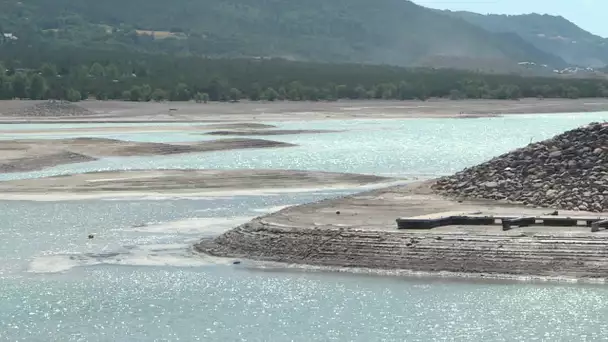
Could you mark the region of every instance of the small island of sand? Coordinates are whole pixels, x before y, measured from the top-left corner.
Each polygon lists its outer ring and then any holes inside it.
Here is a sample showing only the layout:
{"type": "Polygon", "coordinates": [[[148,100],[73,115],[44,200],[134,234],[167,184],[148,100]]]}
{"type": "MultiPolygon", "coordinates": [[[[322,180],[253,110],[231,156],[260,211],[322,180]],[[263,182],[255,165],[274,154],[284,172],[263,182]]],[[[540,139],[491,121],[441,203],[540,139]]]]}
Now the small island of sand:
{"type": "Polygon", "coordinates": [[[0,182],[0,199],[26,199],[83,198],[94,198],[110,196],[137,196],[154,194],[173,195],[196,195],[225,194],[229,195],[246,194],[258,191],[283,191],[287,189],[299,190],[355,187],[365,185],[391,182],[393,179],[370,175],[292,170],[131,170],[127,171],[118,171],[96,172],[0,182]]]}
{"type": "Polygon", "coordinates": [[[286,147],[296,146],[288,143],[259,139],[250,139],[240,138],[184,143],[155,143],[126,141],[102,138],[74,138],[49,140],[43,139],[19,140],[8,140],[0,141],[0,172],[4,173],[11,172],[23,172],[39,170],[57,165],[90,161],[105,157],[149,156],[219,151],[242,149],[286,147]]]}

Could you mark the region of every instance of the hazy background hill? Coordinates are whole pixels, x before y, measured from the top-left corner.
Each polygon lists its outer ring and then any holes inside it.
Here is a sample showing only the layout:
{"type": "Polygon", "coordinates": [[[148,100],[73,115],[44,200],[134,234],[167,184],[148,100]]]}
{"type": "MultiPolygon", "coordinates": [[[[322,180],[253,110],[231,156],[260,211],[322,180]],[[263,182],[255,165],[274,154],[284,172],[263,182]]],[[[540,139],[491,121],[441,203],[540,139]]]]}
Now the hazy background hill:
{"type": "Polygon", "coordinates": [[[491,32],[507,32],[516,34],[543,51],[560,57],[570,64],[583,66],[600,67],[608,65],[608,39],[589,33],[563,17],[557,16],[535,14],[521,15],[485,15],[469,12],[461,12],[441,11],[455,18],[460,18],[491,32]]]}
{"type": "Polygon", "coordinates": [[[511,71],[520,61],[530,61],[556,68],[565,66],[565,60],[546,49],[540,49],[529,38],[497,28],[490,31],[478,22],[474,24],[458,17],[422,7],[405,0],[306,0],[175,0],[171,1],[149,0],[26,0],[0,0],[0,24],[4,32],[13,32],[22,40],[93,47],[135,49],[143,51],[230,57],[280,57],[288,59],[330,62],[348,62],[386,64],[405,66],[461,67],[485,70],[490,69],[511,71]]]}

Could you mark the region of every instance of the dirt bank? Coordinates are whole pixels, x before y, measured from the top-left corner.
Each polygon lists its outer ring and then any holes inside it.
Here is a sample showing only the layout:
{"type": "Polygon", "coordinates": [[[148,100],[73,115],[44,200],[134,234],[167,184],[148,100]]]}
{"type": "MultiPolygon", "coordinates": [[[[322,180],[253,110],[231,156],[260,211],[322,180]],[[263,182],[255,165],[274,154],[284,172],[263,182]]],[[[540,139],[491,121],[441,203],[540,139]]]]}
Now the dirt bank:
{"type": "Polygon", "coordinates": [[[96,160],[100,158],[107,157],[149,156],[202,152],[220,151],[240,149],[286,147],[295,145],[286,143],[260,139],[224,139],[209,141],[185,143],[176,143],[170,144],[158,143],[135,142],[101,138],[75,138],[71,139],[46,140],[42,139],[0,141],[0,172],[22,172],[40,170],[45,168],[68,163],[75,163],[96,160]]]}
{"type": "Polygon", "coordinates": [[[188,122],[281,121],[321,120],[332,119],[363,119],[367,118],[378,119],[436,117],[440,118],[461,117],[479,117],[525,113],[558,113],[608,111],[608,99],[523,99],[518,101],[504,100],[468,100],[454,101],[439,99],[433,99],[426,101],[347,101],[325,102],[278,102],[270,103],[258,102],[220,103],[199,104],[191,102],[145,103],[114,101],[85,101],[78,103],[78,107],[88,114],[79,116],[58,114],[50,111],[44,115],[15,115],[21,112],[28,113],[28,107],[40,103],[32,101],[0,101],[0,122],[188,122]]]}
{"type": "Polygon", "coordinates": [[[151,194],[161,194],[166,195],[171,193],[188,194],[204,194],[221,192],[240,193],[253,190],[292,189],[338,187],[354,187],[363,185],[387,182],[391,179],[376,176],[355,174],[291,170],[133,170],[124,171],[98,172],[32,179],[0,182],[0,198],[30,197],[45,196],[50,197],[68,195],[72,198],[77,198],[81,195],[88,197],[95,197],[101,195],[110,195],[115,196],[132,194],[136,195],[151,194]]]}
{"type": "MultiPolygon", "coordinates": [[[[441,271],[463,273],[520,276],[524,275],[585,278],[608,278],[608,232],[591,233],[587,227],[540,227],[518,228],[504,232],[500,226],[453,226],[424,230],[397,231],[395,218],[449,211],[540,215],[548,210],[494,204],[490,202],[455,202],[433,194],[430,189],[431,182],[408,185],[367,192],[348,197],[288,208],[273,214],[253,220],[214,239],[201,241],[195,248],[201,252],[217,256],[246,258],[263,261],[338,267],[357,267],[435,272],[441,271]]],[[[564,215],[582,214],[564,211],[564,215]]]]}

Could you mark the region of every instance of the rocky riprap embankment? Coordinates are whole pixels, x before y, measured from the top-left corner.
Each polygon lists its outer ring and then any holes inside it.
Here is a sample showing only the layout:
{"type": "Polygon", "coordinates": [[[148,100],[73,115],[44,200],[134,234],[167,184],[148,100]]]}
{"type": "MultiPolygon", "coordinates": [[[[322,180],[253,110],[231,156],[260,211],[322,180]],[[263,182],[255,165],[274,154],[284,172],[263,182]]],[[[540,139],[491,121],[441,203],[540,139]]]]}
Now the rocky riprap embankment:
{"type": "Polygon", "coordinates": [[[439,193],[455,197],[501,200],[549,208],[581,210],[599,212],[608,210],[608,123],[593,123],[587,126],[572,130],[545,141],[539,142],[500,156],[480,165],[466,169],[452,176],[440,178],[432,188],[439,193]]]}
{"type": "Polygon", "coordinates": [[[7,116],[39,117],[52,116],[56,117],[69,116],[81,116],[94,114],[94,113],[86,109],[68,102],[60,101],[48,101],[5,113],[2,113],[7,116]]]}

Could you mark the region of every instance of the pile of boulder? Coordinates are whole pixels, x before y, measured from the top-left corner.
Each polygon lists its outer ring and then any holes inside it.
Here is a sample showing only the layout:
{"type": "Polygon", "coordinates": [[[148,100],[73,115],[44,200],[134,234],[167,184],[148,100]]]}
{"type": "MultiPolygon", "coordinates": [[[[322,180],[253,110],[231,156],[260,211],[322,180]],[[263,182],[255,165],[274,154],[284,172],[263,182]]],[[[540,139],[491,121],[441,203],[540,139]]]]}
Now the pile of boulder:
{"type": "Polygon", "coordinates": [[[43,102],[4,114],[8,116],[27,116],[38,117],[53,116],[57,117],[68,116],[84,116],[93,114],[93,112],[69,102],[56,100],[48,100],[50,101],[43,102]]]}
{"type": "Polygon", "coordinates": [[[482,164],[464,170],[454,175],[441,178],[433,185],[433,189],[440,194],[460,198],[498,200],[548,208],[591,211],[596,212],[608,211],[608,123],[593,123],[587,126],[572,130],[545,141],[535,143],[500,156],[482,164]]]}

